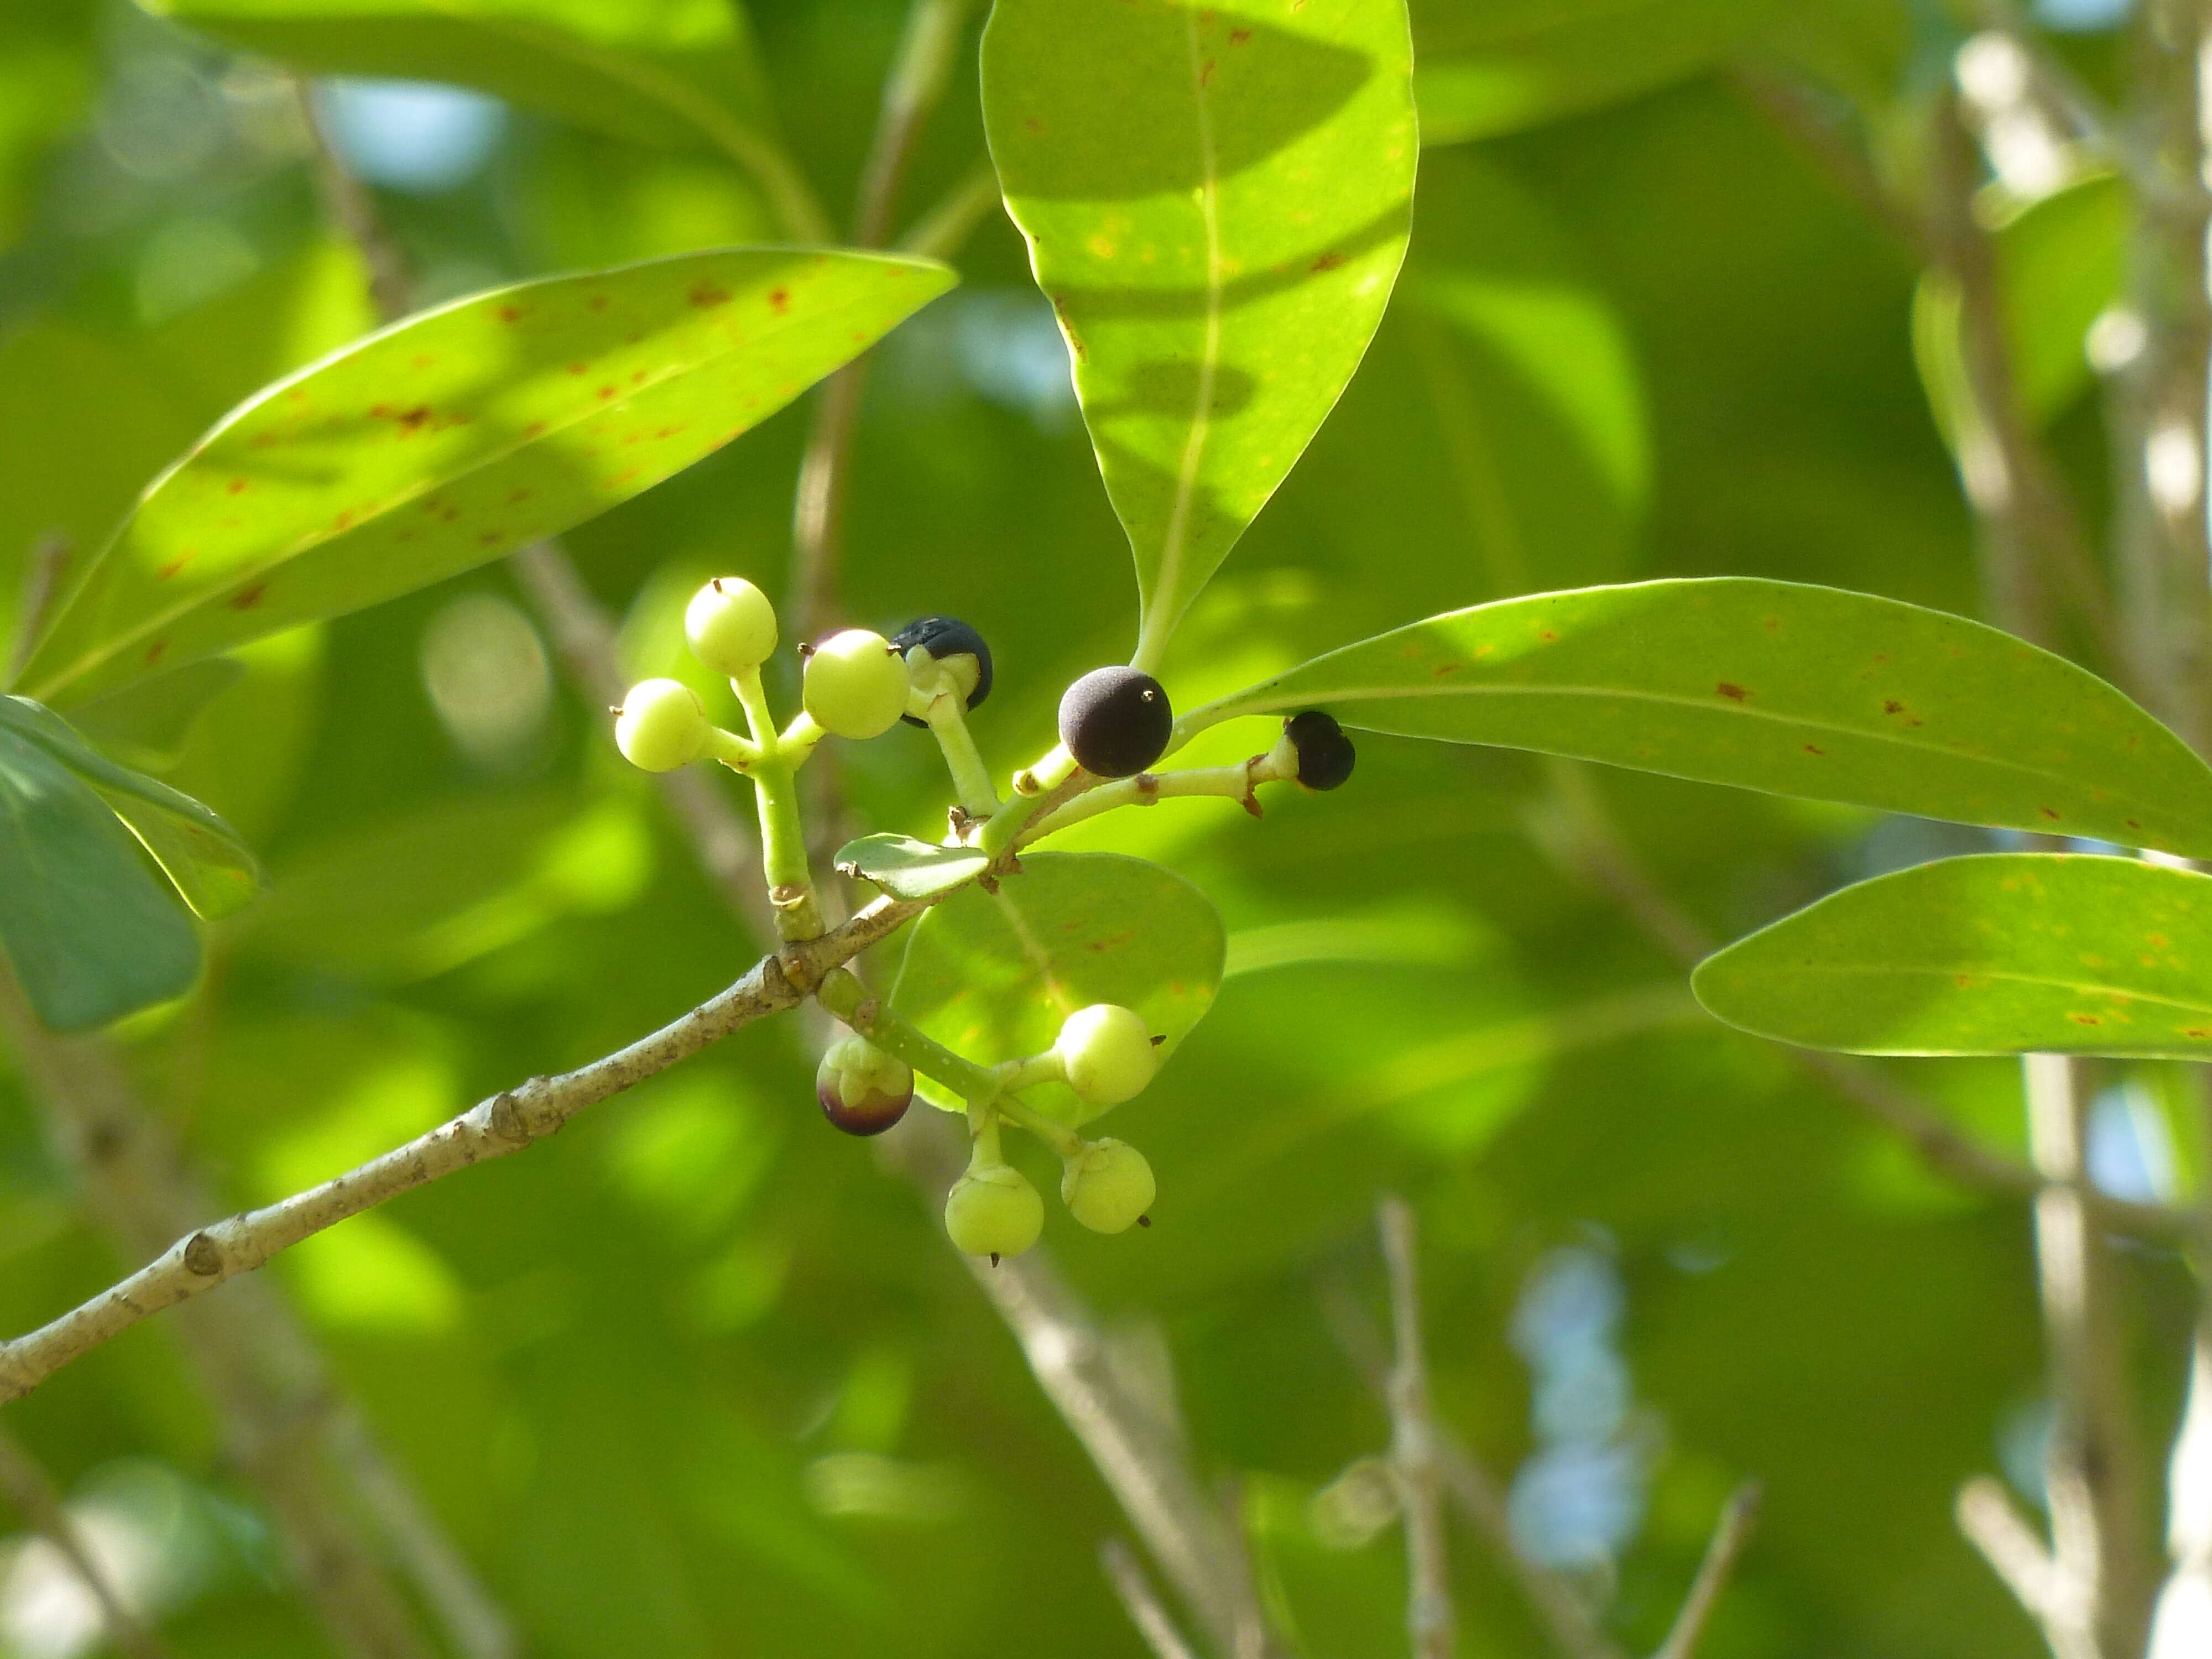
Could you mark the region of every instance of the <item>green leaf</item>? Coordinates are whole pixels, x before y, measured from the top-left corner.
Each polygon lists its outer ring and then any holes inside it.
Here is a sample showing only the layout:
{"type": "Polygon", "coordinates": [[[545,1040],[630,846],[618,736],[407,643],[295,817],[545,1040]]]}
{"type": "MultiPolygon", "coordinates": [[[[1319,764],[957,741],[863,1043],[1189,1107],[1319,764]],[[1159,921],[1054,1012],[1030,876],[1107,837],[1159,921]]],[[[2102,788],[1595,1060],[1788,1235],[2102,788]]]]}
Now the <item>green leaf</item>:
{"type": "MultiPolygon", "coordinates": [[[[1050,1048],[1066,1014],[1092,1003],[1111,1002],[1137,1009],[1169,1055],[1210,1006],[1224,972],[1225,938],[1218,915],[1205,896],[1179,877],[1147,861],[1113,854],[1033,853],[992,894],[971,886],[929,911],[914,926],[891,999],[892,1007],[936,1040],[981,1065],[1031,1055],[1050,1048]]],[[[1062,1084],[1024,1091],[1028,1103],[1074,1125],[1103,1109],[1085,1105],[1062,1084]]],[[[959,1109],[957,1099],[923,1079],[922,1092],[948,1109],[959,1109]]]]}
{"type": "Polygon", "coordinates": [[[1029,240],[1036,282],[1055,307],[1105,485],[1133,547],[1144,613],[1136,661],[1155,666],[1187,607],[1284,478],[1343,391],[1380,320],[1406,246],[1417,151],[1406,21],[1395,0],[1256,0],[1236,9],[1149,0],[1070,7],[1061,0],[999,0],[983,38],[982,80],[987,131],[1010,211],[1029,240]]]}
{"type": "Polygon", "coordinates": [[[1377,732],[1537,750],[1706,781],[1968,823],[2090,838],[2212,857],[2212,771],[2179,739],[2110,685],[2060,658],[1982,624],[1893,600],[1817,586],[1722,577],[1600,587],[1507,600],[1435,617],[1335,651],[1179,720],[1176,743],[1225,718],[1325,707],[1346,726],[1377,732]]]}
{"type": "Polygon", "coordinates": [[[471,86],[616,137],[659,145],[708,143],[726,150],[744,144],[742,131],[761,123],[768,106],[743,11],[724,0],[142,0],[148,9],[198,27],[245,48],[316,73],[422,79],[471,86]]]}
{"type": "Polygon", "coordinates": [[[300,623],[341,615],[429,584],[562,531],[642,491],[745,432],[951,285],[952,273],[930,262],[856,254],[755,248],[709,252],[491,290],[397,325],[268,388],[228,416],[152,486],[75,592],[24,670],[21,689],[46,702],[76,702],[300,623]]]}
{"type": "Polygon", "coordinates": [[[1924,864],[1842,890],[1708,957],[1694,972],[1693,990],[1708,1010],[1733,1026],[1803,1046],[1866,1054],[1939,1054],[2053,1052],[2202,1060],[2212,1054],[2212,877],[2128,859],[2066,854],[1984,854],[1924,864]]]}
{"type": "Polygon", "coordinates": [[[836,854],[835,867],[842,873],[868,881],[895,898],[910,900],[928,897],[974,878],[989,866],[990,855],[974,848],[934,845],[901,834],[871,835],[848,843],[836,854]]]}
{"type": "Polygon", "coordinates": [[[122,689],[72,708],[70,724],[93,743],[139,767],[158,769],[174,764],[181,756],[191,729],[209,703],[246,676],[245,665],[233,658],[208,658],[122,689]]]}
{"type": "Polygon", "coordinates": [[[0,721],[0,941],[38,1017],[58,1031],[87,1030],[185,992],[198,973],[201,951],[197,931],[155,878],[100,797],[13,719],[0,721]]]}
{"type": "Polygon", "coordinates": [[[263,884],[260,866],[248,846],[222,818],[195,799],[107,759],[50,711],[21,696],[0,696],[0,726],[38,747],[77,777],[124,822],[166,872],[196,913],[212,919],[233,913],[251,901],[263,884]]]}
{"type": "Polygon", "coordinates": [[[1775,0],[1431,0],[1415,9],[1420,64],[1415,82],[1425,144],[1455,143],[1518,131],[1632,97],[1706,68],[1760,25],[1775,0]]]}

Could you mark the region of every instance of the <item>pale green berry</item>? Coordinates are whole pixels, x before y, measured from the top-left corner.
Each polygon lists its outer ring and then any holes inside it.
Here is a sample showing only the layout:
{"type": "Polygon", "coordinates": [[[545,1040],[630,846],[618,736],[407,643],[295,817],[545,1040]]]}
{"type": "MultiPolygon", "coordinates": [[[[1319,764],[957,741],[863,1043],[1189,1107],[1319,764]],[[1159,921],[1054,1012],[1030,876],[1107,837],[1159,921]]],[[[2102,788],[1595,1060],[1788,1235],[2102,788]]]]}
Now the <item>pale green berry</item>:
{"type": "Polygon", "coordinates": [[[1158,1069],[1158,1052],[1142,1017],[1127,1007],[1103,1003],[1081,1009],[1066,1018],[1054,1045],[1070,1088],[1086,1103],[1108,1107],[1130,1099],[1147,1086],[1158,1069]]]}
{"type": "Polygon", "coordinates": [[[1001,1258],[1019,1255],[1033,1246],[1041,1234],[1043,1219],[1043,1202],[1033,1186],[1019,1171],[1004,1164],[983,1168],[971,1167],[955,1184],[946,1200],[944,1217],[947,1231],[956,1247],[966,1254],[1001,1258]]]}
{"type": "Polygon", "coordinates": [[[671,771],[699,758],[706,750],[711,728],[703,706],[696,694],[679,681],[656,678],[635,685],[626,695],[616,722],[616,739],[623,755],[638,768],[654,772],[671,771]]]}
{"type": "Polygon", "coordinates": [[[804,676],[803,699],[805,710],[823,730],[847,738],[863,739],[878,736],[897,723],[907,707],[909,690],[908,670],[903,657],[881,635],[866,630],[849,629],[833,635],[808,655],[804,676]]]}
{"type": "Polygon", "coordinates": [[[1156,1181],[1147,1161],[1138,1150],[1118,1139],[1108,1139],[1086,1145],[1065,1161],[1060,1191],[1064,1201],[1073,1218],[1087,1228],[1105,1234],[1121,1233],[1146,1216],[1156,1197],[1156,1181]]]}
{"type": "Polygon", "coordinates": [[[685,632],[692,653],[702,665],[720,674],[733,678],[755,671],[774,653],[779,637],[777,617],[770,601],[759,587],[740,576],[714,578],[701,588],[690,602],[685,615],[685,632]]]}

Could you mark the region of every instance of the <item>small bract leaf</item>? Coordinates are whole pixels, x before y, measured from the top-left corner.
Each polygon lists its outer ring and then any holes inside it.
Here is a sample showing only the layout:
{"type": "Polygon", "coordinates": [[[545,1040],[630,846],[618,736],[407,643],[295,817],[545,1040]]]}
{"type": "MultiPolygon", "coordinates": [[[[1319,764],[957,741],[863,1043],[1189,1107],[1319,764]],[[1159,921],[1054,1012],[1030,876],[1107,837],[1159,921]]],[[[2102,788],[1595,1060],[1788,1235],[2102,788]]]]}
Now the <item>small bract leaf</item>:
{"type": "Polygon", "coordinates": [[[209,704],[245,676],[246,665],[233,658],[208,658],[72,708],[70,724],[94,743],[135,765],[159,769],[173,765],[181,755],[194,724],[209,704]]]}
{"type": "Polygon", "coordinates": [[[1717,1017],[1749,1031],[1804,1046],[1866,1054],[1937,1054],[2053,1052],[2202,1060],[2212,1056],[2212,877],[2127,859],[2065,854],[1985,854],[1933,862],[1846,888],[1707,958],[1692,978],[1697,997],[1717,1017]]]}
{"type": "Polygon", "coordinates": [[[2212,772],[2180,739],[2112,686],[2063,659],[1980,623],[1896,601],[1819,586],[1721,577],[1600,587],[1510,599],[1441,616],[1342,648],[1184,717],[1176,742],[1226,718],[1323,707],[1347,727],[1553,753],[1680,777],[1967,823],[2092,838],[2198,856],[2212,856],[2212,772]]]}
{"type": "Polygon", "coordinates": [[[0,722],[0,941],[33,1010],[46,1024],[63,1032],[93,1029],[187,991],[198,970],[201,945],[191,922],[146,867],[134,844],[98,794],[14,722],[0,722]]]}
{"type": "Polygon", "coordinates": [[[902,900],[922,899],[973,878],[988,866],[990,855],[975,848],[935,845],[898,834],[877,834],[849,842],[837,852],[834,864],[841,872],[872,883],[887,894],[902,900]]]}
{"type": "Polygon", "coordinates": [[[0,696],[0,726],[38,747],[77,777],[125,823],[155,860],[196,913],[210,920],[231,914],[248,903],[264,882],[259,864],[243,838],[210,807],[165,784],[125,768],[100,753],[52,712],[25,698],[0,696]]]}
{"type": "Polygon", "coordinates": [[[1386,305],[1406,246],[1418,146],[1410,86],[1411,48],[1402,0],[1249,0],[1236,7],[1151,0],[1070,6],[1062,0],[998,0],[983,40],[981,75],[987,130],[1009,210],[1030,241],[1035,277],[1057,312],[1104,481],[1134,550],[1145,617],[1135,662],[1154,668],[1184,611],[1304,451],[1358,366],[1386,305]]]}
{"type": "Polygon", "coordinates": [[[930,262],[848,253],[748,248],[703,253],[490,290],[392,326],[269,387],[228,416],[154,484],[76,588],[23,672],[21,689],[48,702],[75,702],[297,623],[348,613],[513,552],[631,497],[746,432],[951,285],[952,273],[930,262]]]}
{"type": "MultiPolygon", "coordinates": [[[[1114,854],[1031,853],[993,894],[972,886],[933,908],[915,925],[892,994],[892,1007],[939,1042],[981,1065],[1029,1056],[1051,1048],[1067,1015],[1093,1004],[1120,1004],[1143,1015],[1164,1060],[1209,1007],[1223,976],[1226,941],[1218,915],[1205,896],[1178,876],[1144,860],[1114,854]]],[[[1103,1109],[1083,1103],[1062,1084],[1047,1084],[1023,1092],[1027,1103],[1070,1123],[1085,1122],[1103,1109]]],[[[957,1097],[923,1079],[922,1094],[946,1109],[961,1109],[957,1097]]]]}

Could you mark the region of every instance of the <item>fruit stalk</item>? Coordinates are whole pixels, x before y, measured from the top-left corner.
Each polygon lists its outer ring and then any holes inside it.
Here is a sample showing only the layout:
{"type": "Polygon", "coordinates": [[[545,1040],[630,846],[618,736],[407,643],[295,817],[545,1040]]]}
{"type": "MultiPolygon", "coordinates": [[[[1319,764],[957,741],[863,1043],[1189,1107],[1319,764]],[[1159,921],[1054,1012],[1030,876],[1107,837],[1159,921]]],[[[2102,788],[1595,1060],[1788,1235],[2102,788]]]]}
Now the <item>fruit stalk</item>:
{"type": "Polygon", "coordinates": [[[840,968],[828,974],[815,995],[822,1006],[854,1030],[920,1074],[945,1085],[975,1109],[996,1102],[1005,1086],[999,1074],[948,1049],[883,1006],[850,970],[840,968]]]}

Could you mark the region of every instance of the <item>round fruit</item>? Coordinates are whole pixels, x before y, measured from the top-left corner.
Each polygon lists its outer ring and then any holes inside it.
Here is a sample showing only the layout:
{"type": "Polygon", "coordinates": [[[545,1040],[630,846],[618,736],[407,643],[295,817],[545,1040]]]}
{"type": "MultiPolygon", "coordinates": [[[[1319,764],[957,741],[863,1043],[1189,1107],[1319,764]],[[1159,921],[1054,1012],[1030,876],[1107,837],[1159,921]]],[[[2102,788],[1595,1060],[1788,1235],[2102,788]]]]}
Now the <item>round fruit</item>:
{"type": "Polygon", "coordinates": [[[1066,1019],[1054,1047],[1065,1069],[1066,1080],[1079,1098],[1091,1105],[1111,1106],[1132,1098],[1151,1083],[1158,1067],[1158,1054],[1141,1015],[1126,1007],[1099,1003],[1078,1011],[1066,1019]]]}
{"type": "Polygon", "coordinates": [[[1113,1234],[1122,1232],[1146,1214],[1156,1196],[1156,1181],[1147,1161],[1136,1149],[1117,1139],[1107,1139],[1088,1145],[1065,1162],[1060,1191],[1064,1202],[1077,1222],[1100,1233],[1113,1234]]]}
{"type": "Polygon", "coordinates": [[[706,749],[711,727],[702,702],[689,687],[674,679],[655,678],[635,685],[626,695],[616,721],[616,739],[623,757],[642,769],[659,773],[676,769],[700,757],[706,749]]]}
{"type": "MultiPolygon", "coordinates": [[[[964,708],[972,710],[988,698],[993,684],[992,657],[987,643],[974,628],[956,618],[932,615],[912,621],[891,637],[890,644],[903,654],[918,646],[926,649],[932,659],[945,666],[964,695],[964,708]]],[[[909,724],[926,726],[927,722],[909,714],[902,717],[909,724]]]]}
{"type": "Polygon", "coordinates": [[[833,1044],[822,1060],[817,1073],[817,1098],[829,1121],[838,1129],[858,1137],[882,1133],[901,1120],[915,1096],[914,1074],[908,1066],[860,1036],[848,1036],[833,1044]]]}
{"type": "Polygon", "coordinates": [[[957,1248],[967,1254],[998,1258],[1019,1255],[1033,1246],[1041,1234],[1043,1218],[1042,1200],[1027,1178],[1009,1164],[969,1169],[953,1186],[945,1202],[945,1218],[947,1233],[957,1248]]]}
{"type": "Polygon", "coordinates": [[[849,629],[831,635],[808,655],[804,675],[803,699],[805,710],[824,729],[841,737],[862,740],[879,735],[896,723],[906,708],[910,681],[903,656],[879,635],[866,630],[849,629]]]}
{"type": "Polygon", "coordinates": [[[717,577],[702,586],[690,602],[685,615],[685,635],[695,658],[717,673],[733,678],[756,670],[774,653],[780,633],[773,605],[760,588],[743,577],[717,577]]]}
{"type": "Polygon", "coordinates": [[[1327,791],[1339,787],[1352,776],[1356,760],[1355,748],[1335,720],[1323,710],[1306,710],[1285,720],[1285,732],[1297,757],[1297,782],[1312,790],[1327,791]]]}
{"type": "Polygon", "coordinates": [[[1058,727],[1062,744],[1084,769],[1105,779],[1127,777],[1143,771],[1164,754],[1173,727],[1173,712],[1164,689],[1150,675],[1130,666],[1110,666],[1092,671],[1069,686],[1058,708],[1058,727]]]}

